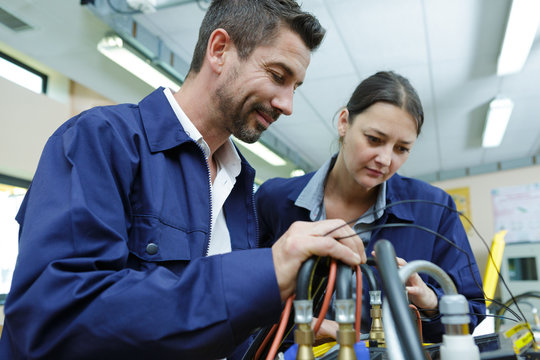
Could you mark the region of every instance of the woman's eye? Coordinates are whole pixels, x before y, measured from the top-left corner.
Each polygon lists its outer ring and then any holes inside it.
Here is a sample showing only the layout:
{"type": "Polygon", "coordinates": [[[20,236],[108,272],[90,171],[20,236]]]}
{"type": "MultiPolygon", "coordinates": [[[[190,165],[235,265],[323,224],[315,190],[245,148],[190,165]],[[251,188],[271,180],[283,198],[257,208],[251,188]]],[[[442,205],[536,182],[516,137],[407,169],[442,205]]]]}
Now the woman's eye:
{"type": "Polygon", "coordinates": [[[375,143],[379,143],[380,141],[380,139],[374,136],[368,135],[366,135],[367,138],[370,142],[375,143]]]}
{"type": "Polygon", "coordinates": [[[399,146],[398,149],[399,152],[402,153],[408,153],[410,150],[409,149],[405,147],[399,146]]]}

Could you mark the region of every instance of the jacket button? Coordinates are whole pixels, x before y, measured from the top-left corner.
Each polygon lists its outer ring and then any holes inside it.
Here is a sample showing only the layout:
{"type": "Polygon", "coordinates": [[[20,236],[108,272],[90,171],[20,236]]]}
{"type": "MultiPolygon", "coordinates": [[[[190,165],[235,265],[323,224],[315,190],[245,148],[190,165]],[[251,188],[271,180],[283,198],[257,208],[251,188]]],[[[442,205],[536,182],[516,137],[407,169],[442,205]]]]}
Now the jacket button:
{"type": "Polygon", "coordinates": [[[158,251],[158,245],[154,243],[149,243],[146,247],[146,251],[149,255],[153,255],[157,253],[158,251]]]}

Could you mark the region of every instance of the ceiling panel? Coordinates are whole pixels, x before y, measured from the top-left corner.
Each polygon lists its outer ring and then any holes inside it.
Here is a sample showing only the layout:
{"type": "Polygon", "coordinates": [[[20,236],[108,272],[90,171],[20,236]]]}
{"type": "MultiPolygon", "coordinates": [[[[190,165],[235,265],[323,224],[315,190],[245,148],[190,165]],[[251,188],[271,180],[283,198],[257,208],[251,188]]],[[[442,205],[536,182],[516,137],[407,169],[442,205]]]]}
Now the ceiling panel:
{"type": "MultiPolygon", "coordinates": [[[[394,70],[408,78],[419,93],[425,110],[425,123],[422,133],[401,173],[410,176],[418,176],[540,154],[540,30],[525,67],[519,74],[499,77],[495,74],[497,58],[503,37],[511,0],[308,0],[302,6],[316,15],[327,30],[327,34],[321,46],[314,54],[303,86],[298,90],[294,102],[294,115],[281,119],[268,130],[313,168],[319,167],[336,148],[335,112],[345,104],[360,80],[380,70],[394,70]],[[515,103],[514,113],[501,147],[487,150],[481,148],[480,141],[489,101],[497,95],[510,97],[515,103]]],[[[3,43],[117,102],[136,102],[152,89],[95,51],[97,42],[116,25],[135,19],[141,27],[157,37],[178,56],[189,64],[197,38],[199,26],[205,12],[201,7],[206,1],[159,0],[157,13],[128,15],[113,12],[105,0],[95,0],[99,11],[91,11],[74,0],[0,0],[0,6],[30,23],[35,29],[16,33],[0,25],[0,50],[3,43]],[[108,14],[112,24],[102,19],[108,14]]],[[[113,5],[123,5],[124,0],[109,0],[113,5]]],[[[272,173],[272,169],[264,169],[265,177],[272,173]]]]}

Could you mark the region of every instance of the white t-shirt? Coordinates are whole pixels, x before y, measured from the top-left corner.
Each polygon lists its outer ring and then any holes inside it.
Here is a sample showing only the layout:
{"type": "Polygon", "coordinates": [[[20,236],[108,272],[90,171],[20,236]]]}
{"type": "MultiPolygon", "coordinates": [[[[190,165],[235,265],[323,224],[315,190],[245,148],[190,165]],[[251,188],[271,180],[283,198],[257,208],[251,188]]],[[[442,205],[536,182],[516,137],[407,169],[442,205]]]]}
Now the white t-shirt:
{"type": "MultiPolygon", "coordinates": [[[[211,190],[212,212],[210,242],[207,256],[231,252],[231,245],[230,236],[226,222],[226,217],[223,206],[232,189],[241,170],[241,160],[233,144],[231,138],[214,152],[214,160],[217,166],[217,172],[213,185],[208,178],[211,190]]],[[[210,149],[200,133],[187,116],[174,98],[170,89],[166,88],[164,93],[181,124],[188,135],[201,146],[207,160],[210,153],[210,149]]]]}

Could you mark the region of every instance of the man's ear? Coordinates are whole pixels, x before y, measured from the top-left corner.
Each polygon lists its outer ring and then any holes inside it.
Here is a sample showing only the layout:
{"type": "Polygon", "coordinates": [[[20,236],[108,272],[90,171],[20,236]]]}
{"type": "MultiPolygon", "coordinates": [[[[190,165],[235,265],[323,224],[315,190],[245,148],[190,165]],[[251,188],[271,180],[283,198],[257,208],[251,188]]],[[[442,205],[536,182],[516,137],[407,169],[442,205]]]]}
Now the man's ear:
{"type": "Polygon", "coordinates": [[[232,42],[229,35],[226,30],[219,28],[213,31],[209,38],[208,44],[207,46],[206,57],[213,71],[219,74],[222,70],[226,55],[227,51],[231,50],[232,46],[232,42]]]}
{"type": "Polygon", "coordinates": [[[348,119],[349,113],[347,108],[344,108],[344,109],[340,111],[337,123],[338,132],[340,137],[344,137],[347,131],[348,125],[348,119]]]}

